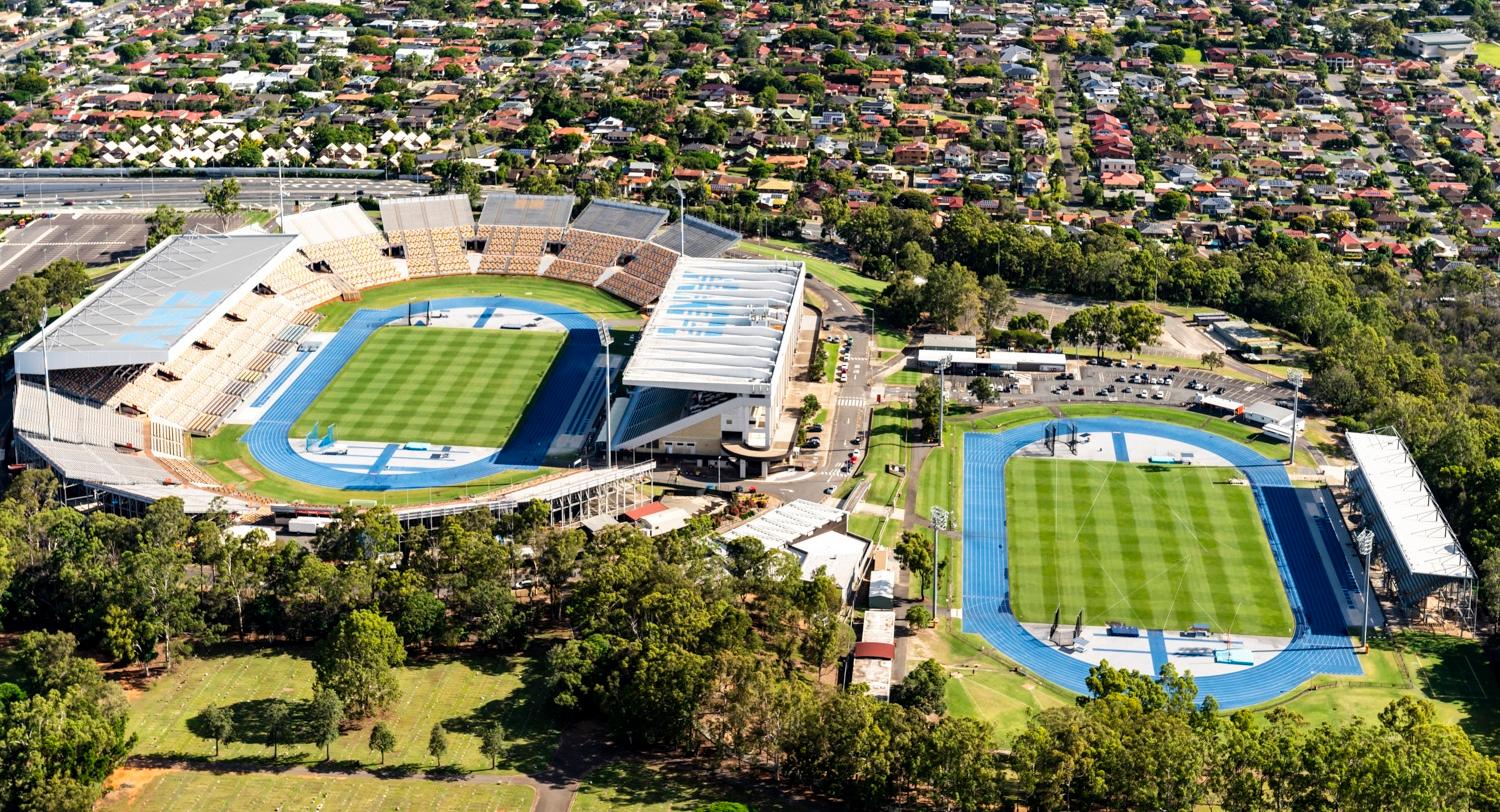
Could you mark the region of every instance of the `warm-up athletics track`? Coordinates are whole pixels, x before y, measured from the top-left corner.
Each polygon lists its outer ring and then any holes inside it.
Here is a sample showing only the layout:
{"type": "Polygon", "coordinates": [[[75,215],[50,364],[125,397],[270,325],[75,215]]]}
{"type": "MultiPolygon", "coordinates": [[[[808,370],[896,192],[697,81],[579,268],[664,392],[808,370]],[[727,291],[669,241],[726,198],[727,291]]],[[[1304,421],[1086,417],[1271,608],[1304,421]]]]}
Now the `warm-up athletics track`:
{"type": "Polygon", "coordinates": [[[592,364],[600,350],[597,322],[580,312],[550,303],[503,297],[461,297],[432,301],[432,309],[471,308],[500,308],[530,312],[555,320],[568,330],[567,338],[532,401],[502,449],[487,458],[454,467],[407,473],[352,473],[315,462],[295,453],[290,436],[292,426],[376,330],[406,316],[406,303],[385,309],[360,309],[245,434],[244,441],[257,461],[277,474],[313,485],[335,489],[376,491],[433,488],[457,485],[507,471],[533,469],[543,463],[582,381],[589,377],[592,364]]]}
{"type": "MultiPolygon", "coordinates": [[[[1103,435],[1115,432],[1154,436],[1194,446],[1222,457],[1246,476],[1255,497],[1295,621],[1295,636],[1289,646],[1266,662],[1234,673],[1196,677],[1200,696],[1212,695],[1225,710],[1268,702],[1319,674],[1356,675],[1362,673],[1310,528],[1284,466],[1230,439],[1183,426],[1126,418],[1077,418],[1078,431],[1103,435]]],[[[966,433],[964,443],[963,554],[963,630],[979,634],[999,651],[1039,677],[1077,693],[1085,693],[1090,665],[1045,643],[1024,629],[1011,611],[1007,555],[1005,469],[1008,459],[1023,447],[1044,439],[1045,421],[994,434],[966,433]]],[[[1132,577],[1145,578],[1149,573],[1133,573],[1132,577]]]]}

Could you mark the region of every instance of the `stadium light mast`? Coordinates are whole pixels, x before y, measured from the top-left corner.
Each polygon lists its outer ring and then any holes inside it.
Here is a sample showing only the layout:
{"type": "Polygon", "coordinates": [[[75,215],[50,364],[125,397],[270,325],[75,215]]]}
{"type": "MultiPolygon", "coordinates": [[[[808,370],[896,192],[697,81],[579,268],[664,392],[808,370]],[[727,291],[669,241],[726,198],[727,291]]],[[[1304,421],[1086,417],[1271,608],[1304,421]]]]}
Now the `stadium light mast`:
{"type": "Polygon", "coordinates": [[[610,394],[612,379],[612,369],[610,355],[610,346],[612,342],[612,336],[606,323],[602,321],[599,324],[599,337],[605,353],[605,375],[603,399],[606,422],[606,467],[612,467],[612,424],[610,394]]]}
{"type": "Polygon", "coordinates": [[[44,372],[44,407],[46,419],[47,435],[49,441],[55,441],[52,416],[50,389],[50,364],[48,358],[48,349],[46,332],[47,318],[47,311],[45,306],[39,320],[44,372]]]}
{"type": "Polygon", "coordinates": [[[1300,401],[1300,390],[1304,381],[1302,370],[1292,369],[1287,372],[1287,380],[1294,390],[1292,417],[1290,429],[1290,449],[1286,466],[1291,467],[1295,464],[1295,449],[1297,438],[1297,426],[1300,401]]]}
{"type": "Polygon", "coordinates": [[[1361,647],[1367,654],[1368,650],[1367,638],[1369,619],[1370,582],[1374,535],[1372,530],[1366,528],[1359,531],[1354,538],[1359,552],[1364,559],[1365,567],[1365,579],[1362,602],[1363,616],[1361,635],[1361,647]]]}
{"type": "Polygon", "coordinates": [[[945,374],[952,361],[952,354],[944,356],[938,367],[940,383],[939,435],[937,443],[938,448],[943,447],[945,426],[946,400],[945,374]]]}
{"type": "Polygon", "coordinates": [[[937,616],[937,595],[938,549],[940,533],[949,527],[950,514],[946,509],[934,506],[929,510],[934,533],[933,537],[932,584],[932,615],[935,620],[937,616]]]}

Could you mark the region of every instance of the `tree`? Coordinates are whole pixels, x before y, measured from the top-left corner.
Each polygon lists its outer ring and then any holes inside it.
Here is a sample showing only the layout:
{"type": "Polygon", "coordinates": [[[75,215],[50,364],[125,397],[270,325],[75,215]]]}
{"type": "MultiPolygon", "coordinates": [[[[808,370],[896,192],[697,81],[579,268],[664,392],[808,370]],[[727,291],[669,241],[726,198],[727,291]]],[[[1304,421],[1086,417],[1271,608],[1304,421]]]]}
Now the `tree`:
{"type": "Polygon", "coordinates": [[[817,397],[810,393],[804,396],[801,405],[801,412],[804,420],[809,420],[817,414],[822,407],[817,397]]]}
{"type": "Polygon", "coordinates": [[[22,276],[14,281],[10,287],[0,292],[0,321],[5,332],[12,333],[28,334],[36,329],[46,311],[48,300],[47,281],[36,276],[22,276]]]}
{"type": "Polygon", "coordinates": [[[1204,367],[1210,371],[1215,371],[1224,365],[1224,360],[1223,355],[1215,350],[1203,353],[1200,357],[1200,362],[1204,367]]]}
{"type": "Polygon", "coordinates": [[[969,383],[967,388],[970,394],[978,401],[982,404],[986,404],[992,401],[995,397],[995,388],[991,381],[985,377],[974,377],[969,383]]]}
{"type": "Polygon", "coordinates": [[[433,756],[439,768],[442,764],[442,760],[448,749],[448,741],[445,729],[441,723],[435,723],[431,730],[428,745],[428,753],[433,756]]]}
{"type": "Polygon", "coordinates": [[[938,379],[933,377],[927,377],[920,380],[915,390],[915,395],[911,411],[913,416],[921,420],[921,435],[925,440],[932,441],[937,439],[940,426],[940,413],[943,408],[943,400],[938,379]]]}
{"type": "Polygon", "coordinates": [[[930,321],[938,328],[944,330],[964,329],[971,324],[981,305],[981,291],[974,273],[958,263],[936,264],[927,276],[926,282],[922,287],[922,300],[930,321]]]}
{"type": "Polygon", "coordinates": [[[896,558],[912,575],[918,577],[925,591],[931,581],[933,565],[932,542],[919,530],[908,530],[903,532],[893,551],[896,558]]]}
{"type": "Polygon", "coordinates": [[[982,279],[980,295],[982,303],[982,328],[987,329],[1000,323],[1015,309],[1015,303],[1009,287],[1003,277],[995,272],[982,279]]]}
{"type": "Polygon", "coordinates": [[[66,309],[85,295],[90,283],[84,264],[78,260],[64,257],[53,261],[43,268],[37,276],[47,283],[48,304],[66,309]]]}
{"type": "Polygon", "coordinates": [[[906,614],[906,618],[909,628],[914,630],[924,628],[930,625],[932,619],[930,611],[923,604],[915,604],[908,608],[906,614]]]}
{"type": "Polygon", "coordinates": [[[267,703],[264,713],[263,723],[265,728],[266,743],[273,747],[273,761],[279,760],[279,746],[284,743],[290,743],[291,731],[290,709],[288,704],[285,700],[273,699],[267,703]]]}
{"type": "Polygon", "coordinates": [[[1143,346],[1155,342],[1160,336],[1164,319],[1162,315],[1153,311],[1148,305],[1136,303],[1119,309],[1116,321],[1115,345],[1119,349],[1133,354],[1143,346]]]}
{"type": "Polygon", "coordinates": [[[222,228],[227,230],[229,218],[238,212],[241,208],[239,200],[240,184],[235,178],[227,178],[221,181],[205,183],[202,190],[202,199],[208,209],[221,219],[222,228]]]}
{"type": "Polygon", "coordinates": [[[380,752],[380,763],[384,766],[386,754],[395,749],[397,743],[394,734],[385,722],[377,722],[372,729],[369,737],[368,748],[380,752]]]}
{"type": "Polygon", "coordinates": [[[169,237],[183,233],[185,226],[185,215],[177,209],[167,204],[159,204],[152,213],[146,216],[145,220],[148,226],[147,243],[147,249],[151,248],[169,237]]]}
{"type": "Polygon", "coordinates": [[[946,709],[944,694],[949,676],[942,666],[933,659],[927,659],[909,672],[898,686],[892,697],[893,701],[923,713],[941,715],[946,709]]]}
{"type": "Polygon", "coordinates": [[[402,641],[390,621],[373,611],[357,610],[344,617],[325,640],[314,659],[315,689],[332,691],[344,704],[345,711],[354,719],[365,718],[389,706],[400,694],[392,669],[405,661],[405,652],[402,641]]]}
{"type": "Polygon", "coordinates": [[[211,704],[204,709],[200,715],[204,732],[214,741],[214,758],[220,755],[220,743],[230,743],[234,735],[234,723],[233,718],[229,712],[216,704],[211,704]]]}
{"type": "Polygon", "coordinates": [[[343,718],[343,703],[336,694],[328,690],[321,690],[316,693],[311,704],[311,718],[314,741],[325,748],[325,761],[331,760],[331,744],[338,739],[343,718]]]}
{"type": "Polygon", "coordinates": [[[499,722],[494,722],[485,728],[482,735],[480,750],[481,754],[491,759],[491,768],[495,769],[498,763],[498,759],[505,755],[506,747],[505,730],[499,722]]]}

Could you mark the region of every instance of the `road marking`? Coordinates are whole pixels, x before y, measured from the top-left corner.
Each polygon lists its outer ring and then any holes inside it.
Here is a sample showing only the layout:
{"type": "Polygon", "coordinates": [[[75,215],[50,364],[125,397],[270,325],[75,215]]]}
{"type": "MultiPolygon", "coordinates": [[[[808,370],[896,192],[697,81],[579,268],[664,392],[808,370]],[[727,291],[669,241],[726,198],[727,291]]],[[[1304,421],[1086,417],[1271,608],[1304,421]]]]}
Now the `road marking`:
{"type": "Polygon", "coordinates": [[[866,405],[865,399],[857,397],[842,397],[842,396],[837,399],[837,405],[842,406],[847,406],[862,407],[866,405]]]}

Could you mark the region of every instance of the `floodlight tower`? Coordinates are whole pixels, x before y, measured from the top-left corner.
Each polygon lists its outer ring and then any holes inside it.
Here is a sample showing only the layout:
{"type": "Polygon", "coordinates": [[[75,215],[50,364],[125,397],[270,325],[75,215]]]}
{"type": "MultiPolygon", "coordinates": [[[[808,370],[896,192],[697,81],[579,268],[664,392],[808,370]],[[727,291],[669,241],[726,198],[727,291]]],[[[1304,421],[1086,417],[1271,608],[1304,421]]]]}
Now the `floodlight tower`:
{"type": "Polygon", "coordinates": [[[1364,559],[1365,567],[1365,579],[1362,602],[1363,618],[1361,636],[1361,646],[1368,653],[1367,637],[1369,618],[1370,582],[1374,535],[1372,530],[1365,528],[1356,533],[1355,540],[1359,552],[1364,559]]]}
{"type": "Polygon", "coordinates": [[[939,448],[943,447],[945,425],[946,397],[945,374],[952,361],[952,354],[944,356],[938,366],[938,371],[940,382],[939,436],[937,444],[939,448]]]}
{"type": "Polygon", "coordinates": [[[612,336],[606,323],[602,320],[599,324],[599,337],[605,353],[605,377],[603,397],[606,422],[606,467],[612,467],[612,424],[610,396],[612,380],[612,370],[610,354],[610,347],[612,343],[612,336]]]}
{"type": "Polygon", "coordinates": [[[937,616],[937,595],[938,545],[940,532],[949,528],[950,513],[944,508],[933,506],[930,511],[931,520],[934,532],[932,568],[932,613],[934,620],[937,616]]]}
{"type": "Polygon", "coordinates": [[[1290,429],[1290,448],[1287,463],[1288,467],[1294,466],[1295,458],[1295,448],[1297,440],[1297,427],[1300,402],[1300,393],[1304,380],[1304,376],[1301,370],[1293,369],[1288,371],[1287,380],[1294,390],[1292,417],[1290,429]]]}

